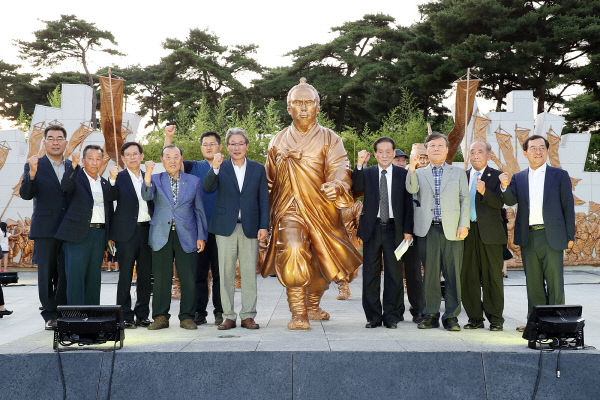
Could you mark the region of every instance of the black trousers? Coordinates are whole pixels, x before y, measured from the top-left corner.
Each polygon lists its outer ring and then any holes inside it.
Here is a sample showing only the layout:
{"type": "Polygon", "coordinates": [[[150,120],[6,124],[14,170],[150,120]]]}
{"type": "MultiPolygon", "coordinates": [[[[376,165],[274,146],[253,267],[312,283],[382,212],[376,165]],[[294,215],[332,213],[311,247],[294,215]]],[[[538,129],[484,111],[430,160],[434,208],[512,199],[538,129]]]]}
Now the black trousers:
{"type": "Polygon", "coordinates": [[[2,286],[0,284],[0,306],[3,306],[5,304],[4,299],[2,286]]]}
{"type": "Polygon", "coordinates": [[[461,271],[462,297],[462,303],[469,318],[469,322],[476,323],[483,322],[484,311],[489,323],[502,325],[504,321],[502,316],[504,305],[503,280],[502,272],[503,264],[503,244],[486,244],[481,241],[477,222],[471,222],[469,234],[465,240],[463,262],[461,271]]]}
{"type": "Polygon", "coordinates": [[[148,244],[149,229],[149,225],[136,225],[135,231],[133,237],[128,241],[116,242],[117,254],[119,258],[119,278],[117,288],[117,297],[116,304],[121,305],[124,319],[130,321],[134,319],[134,315],[139,320],[148,319],[150,308],[152,261],[152,251],[148,244]],[[131,287],[134,265],[136,263],[137,280],[136,283],[136,301],[134,310],[132,310],[131,291],[131,287]]]}
{"type": "Polygon", "coordinates": [[[168,242],[161,249],[152,253],[152,271],[154,278],[154,290],[152,302],[152,314],[154,319],[159,316],[165,316],[168,320],[170,317],[169,311],[170,309],[173,273],[173,263],[175,260],[175,265],[180,282],[181,290],[180,311],[178,316],[180,321],[186,319],[194,318],[195,288],[196,260],[197,252],[187,253],[183,250],[176,231],[170,231],[168,242]]]}
{"type": "Polygon", "coordinates": [[[53,238],[36,238],[34,241],[34,261],[38,266],[37,270],[38,276],[38,293],[40,302],[42,306],[41,315],[45,321],[57,318],[57,305],[62,305],[66,304],[66,280],[64,258],[62,247],[62,242],[53,238]]]}
{"type": "Polygon", "coordinates": [[[393,222],[386,224],[377,223],[372,236],[368,241],[363,241],[363,280],[362,303],[367,320],[373,322],[397,323],[402,320],[405,309],[404,302],[404,288],[401,262],[397,260],[394,253],[395,247],[395,227],[393,222]],[[380,299],[380,288],[382,265],[382,254],[385,266],[384,277],[383,304],[380,299]]]}
{"type": "Polygon", "coordinates": [[[422,314],[424,301],[423,294],[423,278],[421,272],[421,258],[419,257],[418,238],[417,236],[413,236],[413,244],[408,249],[402,258],[404,265],[404,273],[406,281],[406,286],[408,298],[410,305],[410,312],[412,316],[418,316],[422,314]]]}
{"type": "Polygon", "coordinates": [[[212,274],[212,301],[214,309],[213,312],[215,315],[223,313],[220,292],[220,283],[218,259],[218,252],[215,235],[209,232],[204,252],[198,253],[197,260],[196,289],[196,312],[206,318],[209,293],[208,286],[208,271],[210,270],[212,274]]]}

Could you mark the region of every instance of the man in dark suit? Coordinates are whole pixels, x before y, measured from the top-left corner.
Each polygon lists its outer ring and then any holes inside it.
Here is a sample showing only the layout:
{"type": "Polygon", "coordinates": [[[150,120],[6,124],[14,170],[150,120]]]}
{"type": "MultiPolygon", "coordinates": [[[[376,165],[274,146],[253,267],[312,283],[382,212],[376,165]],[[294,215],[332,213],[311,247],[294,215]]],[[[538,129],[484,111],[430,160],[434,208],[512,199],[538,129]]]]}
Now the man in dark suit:
{"type": "Polygon", "coordinates": [[[575,225],[574,201],[572,193],[572,187],[568,171],[546,165],[549,143],[543,136],[532,135],[523,144],[523,153],[529,162],[529,168],[513,175],[509,186],[509,176],[504,173],[499,176],[503,192],[502,198],[506,205],[518,204],[514,230],[514,243],[521,246],[522,256],[526,278],[529,315],[534,305],[553,305],[565,303],[563,272],[563,250],[572,248],[574,243],[575,225]]]}
{"type": "Polygon", "coordinates": [[[230,158],[224,161],[221,153],[215,154],[212,167],[204,179],[204,189],[208,192],[218,191],[216,206],[209,227],[209,232],[215,234],[218,248],[221,297],[224,320],[217,328],[223,331],[236,327],[237,314],[234,310],[234,301],[236,262],[239,258],[242,293],[242,308],[240,312],[241,326],[248,329],[258,329],[259,325],[255,322],[257,293],[256,278],[256,270],[258,251],[258,241],[267,238],[269,222],[269,196],[265,168],[261,164],[246,158],[249,142],[246,132],[240,128],[230,128],[225,139],[230,158]]]}
{"type": "Polygon", "coordinates": [[[74,154],[72,166],[66,170],[61,183],[62,191],[69,196],[69,204],[64,217],[57,230],[55,237],[60,240],[64,241],[64,250],[67,292],[67,305],[100,305],[101,266],[107,244],[111,217],[113,212],[114,191],[106,179],[98,175],[103,163],[104,150],[98,145],[87,145],[83,151],[82,169],[78,165],[78,157],[74,154]]]}
{"type": "Polygon", "coordinates": [[[38,292],[46,329],[52,329],[56,324],[57,315],[56,306],[66,303],[66,285],[64,265],[61,249],[61,241],[55,238],[56,231],[67,207],[67,196],[63,194],[60,184],[65,171],[71,169],[71,161],[64,158],[63,154],[67,145],[66,132],[62,126],[50,125],[44,131],[44,147],[46,151],[46,155],[40,158],[36,155],[32,156],[24,166],[23,180],[20,189],[20,195],[23,200],[33,200],[33,211],[29,236],[34,242],[34,261],[37,265],[38,281],[38,292]]]}
{"type": "Polygon", "coordinates": [[[119,173],[115,165],[110,170],[110,182],[114,187],[116,194],[117,206],[111,221],[109,237],[115,242],[120,266],[117,290],[117,304],[121,305],[126,328],[133,328],[140,326],[147,327],[150,323],[148,318],[150,310],[149,306],[151,290],[151,275],[152,267],[151,250],[148,244],[149,232],[149,226],[153,210],[153,202],[142,200],[141,191],[144,173],[140,168],[141,163],[144,157],[142,145],[135,142],[127,142],[121,148],[120,152],[127,168],[119,173]],[[137,298],[134,310],[131,309],[131,286],[134,264],[137,272],[136,290],[137,298]]]}
{"type": "Polygon", "coordinates": [[[469,182],[470,192],[470,225],[469,234],[465,240],[464,253],[461,274],[462,296],[462,302],[470,321],[463,327],[467,329],[476,329],[484,327],[483,316],[484,311],[490,325],[490,331],[502,331],[504,320],[502,316],[504,303],[502,267],[503,269],[503,246],[507,241],[507,236],[503,226],[502,212],[503,204],[498,177],[501,172],[487,165],[491,148],[488,142],[474,141],[470,147],[470,160],[472,168],[466,171],[469,182]]]}
{"type": "Polygon", "coordinates": [[[399,321],[403,321],[404,305],[404,288],[402,264],[393,253],[402,240],[411,240],[413,220],[412,196],[406,191],[405,185],[407,170],[391,164],[395,154],[395,143],[390,137],[381,137],[374,142],[374,155],[378,162],[377,166],[364,168],[370,156],[366,150],[359,151],[357,165],[352,174],[353,191],[364,192],[364,203],[357,234],[363,241],[363,283],[362,302],[367,321],[366,328],[375,328],[383,323],[385,327],[395,329],[399,321]],[[384,278],[383,305],[380,299],[380,288],[382,265],[382,253],[385,265],[384,278]]]}
{"type": "Polygon", "coordinates": [[[154,208],[149,235],[149,244],[153,251],[152,258],[152,271],[154,278],[154,289],[152,305],[153,321],[147,328],[153,330],[168,328],[174,261],[181,286],[181,296],[179,313],[180,327],[184,329],[198,329],[194,321],[196,257],[198,253],[204,250],[207,237],[206,220],[203,206],[200,182],[197,177],[181,172],[182,152],[175,145],[163,147],[161,159],[166,171],[152,176],[154,165],[152,161],[145,162],[146,171],[142,188],[142,198],[147,201],[154,200],[154,208]]]}

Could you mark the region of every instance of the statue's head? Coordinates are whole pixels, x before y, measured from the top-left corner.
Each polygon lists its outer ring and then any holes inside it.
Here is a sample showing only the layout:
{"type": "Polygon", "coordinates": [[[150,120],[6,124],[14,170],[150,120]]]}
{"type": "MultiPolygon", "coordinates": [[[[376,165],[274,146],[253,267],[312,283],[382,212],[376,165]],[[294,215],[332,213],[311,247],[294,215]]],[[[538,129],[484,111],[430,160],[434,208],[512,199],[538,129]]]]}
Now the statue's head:
{"type": "Polygon", "coordinates": [[[306,78],[301,78],[299,84],[290,89],[287,96],[287,109],[295,124],[299,129],[305,131],[311,127],[316,121],[318,113],[320,109],[320,101],[318,93],[314,87],[306,82],[306,78]]]}

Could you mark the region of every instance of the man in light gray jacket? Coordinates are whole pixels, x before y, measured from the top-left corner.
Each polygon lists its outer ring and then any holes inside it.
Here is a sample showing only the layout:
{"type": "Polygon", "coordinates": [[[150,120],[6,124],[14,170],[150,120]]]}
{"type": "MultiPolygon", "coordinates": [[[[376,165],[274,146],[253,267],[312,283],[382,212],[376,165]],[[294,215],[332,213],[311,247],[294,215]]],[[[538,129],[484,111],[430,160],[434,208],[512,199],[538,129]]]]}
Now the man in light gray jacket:
{"type": "Polygon", "coordinates": [[[430,163],[428,167],[414,170],[419,161],[412,156],[406,182],[407,191],[417,195],[417,205],[414,211],[414,234],[423,240],[426,247],[425,257],[423,261],[425,270],[424,283],[425,304],[423,313],[424,317],[417,327],[421,329],[439,328],[439,312],[441,300],[440,281],[440,268],[445,280],[445,311],[442,317],[443,326],[450,331],[460,331],[457,317],[460,312],[461,295],[460,272],[464,248],[464,238],[468,235],[470,204],[469,190],[466,175],[463,169],[445,163],[448,150],[448,138],[440,133],[433,133],[426,138],[425,143],[430,163]]]}

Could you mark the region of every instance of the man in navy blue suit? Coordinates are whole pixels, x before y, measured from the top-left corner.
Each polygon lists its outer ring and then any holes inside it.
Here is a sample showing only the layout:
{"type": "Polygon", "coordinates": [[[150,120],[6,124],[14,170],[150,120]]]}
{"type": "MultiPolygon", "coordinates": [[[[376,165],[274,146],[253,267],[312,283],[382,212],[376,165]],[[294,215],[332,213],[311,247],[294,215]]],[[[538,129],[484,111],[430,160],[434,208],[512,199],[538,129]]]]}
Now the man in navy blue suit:
{"type": "Polygon", "coordinates": [[[126,165],[126,169],[119,173],[116,165],[110,168],[110,183],[116,192],[117,205],[111,221],[109,237],[115,242],[120,265],[116,304],[122,306],[125,328],[134,328],[138,326],[147,327],[150,323],[149,318],[149,306],[151,291],[151,279],[152,265],[151,250],[148,244],[149,236],[149,227],[153,209],[153,202],[143,200],[141,196],[142,183],[144,179],[144,172],[139,168],[144,157],[142,145],[135,142],[126,142],[121,148],[120,153],[126,165]],[[136,290],[137,298],[133,311],[131,307],[131,286],[134,264],[137,272],[136,290]]]}
{"type": "Polygon", "coordinates": [[[113,208],[114,191],[106,179],[98,175],[103,162],[104,151],[98,145],[87,145],[83,151],[83,168],[78,166],[78,157],[74,154],[72,166],[65,171],[61,184],[62,191],[69,196],[69,205],[55,235],[56,238],[63,241],[67,290],[67,305],[100,305],[101,273],[101,266],[108,239],[108,235],[113,208]]]}
{"type": "Polygon", "coordinates": [[[57,314],[56,307],[66,302],[66,284],[64,266],[61,247],[63,243],[54,237],[58,226],[61,221],[67,206],[67,196],[62,192],[60,183],[66,170],[71,169],[71,161],[64,158],[63,154],[67,145],[66,131],[62,126],[50,125],[44,130],[44,140],[43,144],[47,154],[40,158],[36,155],[30,157],[24,167],[23,181],[20,187],[20,195],[23,200],[33,200],[33,211],[29,236],[34,242],[34,261],[38,266],[38,291],[42,309],[41,314],[45,321],[45,329],[53,329],[56,325],[57,314]]]}
{"type": "Polygon", "coordinates": [[[264,165],[245,158],[250,143],[246,132],[240,128],[230,128],[226,135],[226,145],[231,157],[224,161],[221,153],[215,154],[212,167],[206,176],[204,182],[204,189],[208,192],[218,191],[216,206],[209,225],[209,232],[215,234],[218,250],[221,293],[224,321],[217,328],[223,331],[236,327],[237,314],[234,309],[235,278],[236,262],[239,258],[242,292],[242,308],[240,314],[241,326],[248,329],[258,329],[259,325],[255,322],[257,293],[256,284],[256,268],[258,252],[258,241],[267,238],[269,222],[269,195],[264,165]]]}
{"type": "Polygon", "coordinates": [[[508,205],[518,204],[518,208],[514,231],[514,243],[521,246],[526,279],[528,302],[528,316],[534,305],[552,305],[565,303],[563,272],[563,250],[572,248],[574,243],[575,225],[575,216],[571,182],[568,172],[558,168],[554,168],[546,164],[549,144],[546,138],[534,134],[523,143],[523,153],[529,162],[529,168],[514,175],[509,186],[509,177],[505,172],[499,176],[501,185],[503,201],[508,205]]]}

